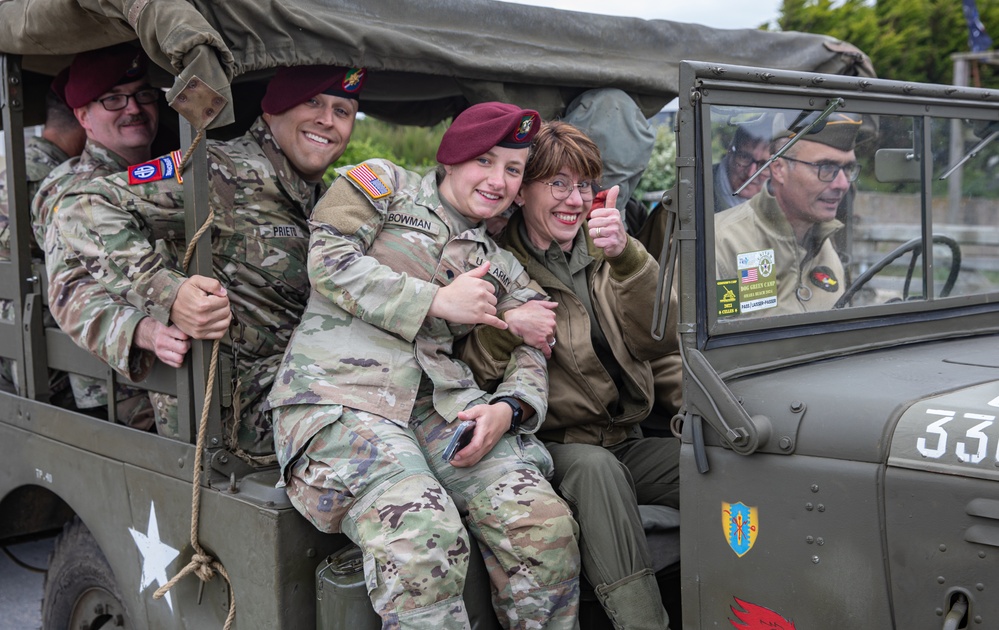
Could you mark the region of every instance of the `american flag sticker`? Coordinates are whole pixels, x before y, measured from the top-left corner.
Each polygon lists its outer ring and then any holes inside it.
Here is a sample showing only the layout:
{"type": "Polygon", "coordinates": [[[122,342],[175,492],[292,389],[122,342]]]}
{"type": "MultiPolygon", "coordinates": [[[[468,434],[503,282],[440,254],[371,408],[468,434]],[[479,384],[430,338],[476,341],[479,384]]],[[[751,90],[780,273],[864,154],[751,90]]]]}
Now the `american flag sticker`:
{"type": "Polygon", "coordinates": [[[361,164],[347,171],[346,175],[357,184],[373,199],[378,199],[388,196],[391,192],[388,188],[372,170],[367,164],[361,164]]]}
{"type": "Polygon", "coordinates": [[[741,280],[743,284],[753,283],[758,281],[758,273],[757,268],[753,268],[745,269],[741,270],[741,280]]]}
{"type": "Polygon", "coordinates": [[[175,168],[175,178],[178,183],[183,183],[183,179],[180,166],[182,159],[182,154],[180,150],[175,150],[170,153],[170,157],[172,161],[175,168]]]}

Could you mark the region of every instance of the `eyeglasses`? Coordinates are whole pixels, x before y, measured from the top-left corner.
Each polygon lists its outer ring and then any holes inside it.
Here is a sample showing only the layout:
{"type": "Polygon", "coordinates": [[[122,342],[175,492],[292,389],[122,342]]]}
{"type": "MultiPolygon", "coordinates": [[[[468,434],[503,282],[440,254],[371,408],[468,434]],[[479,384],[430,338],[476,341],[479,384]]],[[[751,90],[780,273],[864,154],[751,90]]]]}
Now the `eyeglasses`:
{"type": "Polygon", "coordinates": [[[592,182],[588,181],[580,182],[576,184],[571,184],[561,180],[557,179],[550,182],[544,182],[550,189],[552,196],[557,200],[561,201],[567,199],[570,195],[573,189],[578,189],[580,196],[583,201],[589,201],[593,199],[594,194],[592,182]]]}
{"type": "Polygon", "coordinates": [[[108,111],[118,111],[127,107],[129,98],[135,99],[136,103],[142,105],[158,102],[160,91],[154,88],[149,88],[140,90],[132,94],[113,94],[96,100],[108,111]]]}
{"type": "Polygon", "coordinates": [[[807,165],[816,169],[819,181],[826,182],[831,182],[835,180],[841,170],[849,182],[855,182],[860,175],[861,166],[855,162],[843,165],[830,162],[815,163],[792,158],[782,155],[782,159],[807,165]]]}
{"type": "Polygon", "coordinates": [[[765,162],[767,158],[761,159],[757,159],[751,154],[744,151],[738,150],[733,147],[730,151],[732,159],[736,166],[742,168],[746,168],[755,164],[761,164],[765,162]]]}

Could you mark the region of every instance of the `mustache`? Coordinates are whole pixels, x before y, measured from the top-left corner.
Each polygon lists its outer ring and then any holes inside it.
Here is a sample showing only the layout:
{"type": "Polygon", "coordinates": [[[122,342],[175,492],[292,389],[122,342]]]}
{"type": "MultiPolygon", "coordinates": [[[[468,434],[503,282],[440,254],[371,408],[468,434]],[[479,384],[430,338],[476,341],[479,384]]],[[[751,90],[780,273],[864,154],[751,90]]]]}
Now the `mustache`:
{"type": "Polygon", "coordinates": [[[119,126],[124,126],[136,124],[146,124],[149,120],[149,116],[143,113],[138,114],[130,115],[123,119],[119,122],[119,126]]]}

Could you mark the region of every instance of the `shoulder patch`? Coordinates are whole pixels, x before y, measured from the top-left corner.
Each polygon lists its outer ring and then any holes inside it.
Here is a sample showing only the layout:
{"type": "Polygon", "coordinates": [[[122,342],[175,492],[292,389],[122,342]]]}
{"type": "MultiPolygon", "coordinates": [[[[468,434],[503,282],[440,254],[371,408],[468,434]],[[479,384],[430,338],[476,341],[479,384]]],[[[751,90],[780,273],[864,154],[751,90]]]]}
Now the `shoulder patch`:
{"type": "Polygon", "coordinates": [[[817,266],[810,271],[809,278],[812,284],[828,292],[836,292],[839,288],[839,283],[832,269],[826,266],[817,266]]]}
{"type": "Polygon", "coordinates": [[[362,164],[349,169],[345,175],[357,184],[373,199],[379,199],[387,196],[392,192],[388,187],[367,164],[362,164]]]}
{"type": "Polygon", "coordinates": [[[468,258],[468,268],[469,270],[480,266],[486,262],[491,262],[490,267],[487,273],[494,278],[506,293],[510,293],[513,280],[497,259],[490,260],[483,258],[480,254],[472,252],[468,258]]]}
{"type": "Polygon", "coordinates": [[[178,183],[184,183],[178,167],[181,161],[181,152],[177,150],[172,152],[167,156],[162,157],[143,163],[131,166],[127,168],[129,185],[138,185],[172,178],[176,178],[178,183]]]}

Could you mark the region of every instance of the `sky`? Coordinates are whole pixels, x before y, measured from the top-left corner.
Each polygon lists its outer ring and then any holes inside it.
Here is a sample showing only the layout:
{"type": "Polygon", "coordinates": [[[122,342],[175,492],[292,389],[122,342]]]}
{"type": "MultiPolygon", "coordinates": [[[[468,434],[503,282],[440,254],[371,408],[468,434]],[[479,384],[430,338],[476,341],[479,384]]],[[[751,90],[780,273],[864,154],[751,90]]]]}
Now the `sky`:
{"type": "Polygon", "coordinates": [[[742,0],[547,0],[505,0],[517,3],[596,13],[600,13],[649,19],[660,19],[701,24],[717,28],[756,28],[762,24],[776,21],[782,0],[757,0],[753,3],[742,0]]]}

